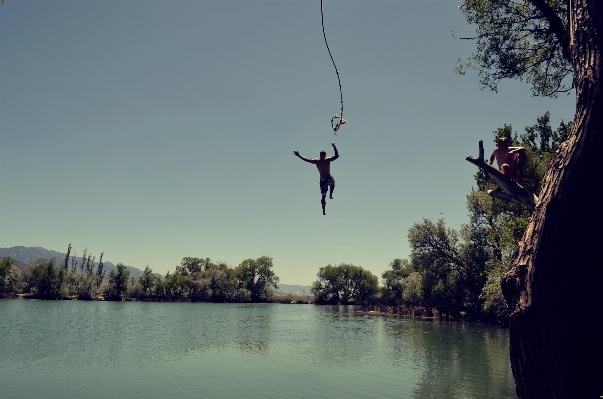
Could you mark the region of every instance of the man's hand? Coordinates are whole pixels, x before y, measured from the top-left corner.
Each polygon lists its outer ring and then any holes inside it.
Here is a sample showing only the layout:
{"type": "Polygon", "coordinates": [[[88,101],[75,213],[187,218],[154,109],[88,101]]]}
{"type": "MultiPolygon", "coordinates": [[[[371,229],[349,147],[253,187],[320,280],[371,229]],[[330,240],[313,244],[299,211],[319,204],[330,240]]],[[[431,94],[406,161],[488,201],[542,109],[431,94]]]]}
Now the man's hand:
{"type": "Polygon", "coordinates": [[[337,159],[338,159],[339,156],[338,151],[336,147],[336,145],[333,141],[331,144],[334,150],[335,154],[334,156],[329,158],[329,162],[331,162],[337,159]]]}
{"type": "Polygon", "coordinates": [[[293,154],[297,156],[299,156],[299,152],[297,151],[293,151],[293,154]]]}

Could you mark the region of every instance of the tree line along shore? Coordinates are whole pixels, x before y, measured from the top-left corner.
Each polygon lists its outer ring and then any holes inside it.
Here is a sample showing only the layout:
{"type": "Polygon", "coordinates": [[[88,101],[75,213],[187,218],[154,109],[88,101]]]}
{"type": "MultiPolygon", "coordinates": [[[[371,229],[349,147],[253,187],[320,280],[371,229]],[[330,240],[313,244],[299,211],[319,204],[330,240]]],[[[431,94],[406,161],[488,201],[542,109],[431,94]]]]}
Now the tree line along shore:
{"type": "MultiPolygon", "coordinates": [[[[416,223],[408,230],[408,239],[411,249],[409,259],[394,259],[379,278],[360,266],[344,263],[320,267],[309,295],[274,295],[280,279],[273,271],[273,259],[267,256],[243,260],[236,268],[222,262],[214,263],[208,258],[185,257],[174,271],[161,276],[147,266],[139,278],[131,277],[128,268],[121,263],[107,274],[103,267],[102,254],[98,263],[86,253],[79,261],[70,256],[71,245],[61,266],[53,259],[38,259],[19,270],[11,258],[1,258],[0,263],[0,298],[22,297],[45,299],[116,300],[203,302],[266,302],[362,305],[364,310],[381,313],[489,321],[505,324],[510,313],[501,290],[500,279],[509,270],[519,241],[528,225],[530,213],[521,205],[492,198],[486,191],[495,187],[487,183],[488,177],[480,170],[474,175],[478,186],[472,188],[467,196],[468,221],[458,230],[446,227],[444,219],[433,221],[426,219],[416,223]]],[[[494,142],[501,137],[508,137],[514,145],[526,148],[527,155],[526,174],[540,180],[551,157],[568,135],[572,124],[563,122],[554,131],[550,124],[549,112],[537,118],[537,124],[525,128],[524,133],[518,135],[509,124],[493,131],[494,142]]],[[[536,181],[526,187],[538,195],[539,185],[536,181]]]]}

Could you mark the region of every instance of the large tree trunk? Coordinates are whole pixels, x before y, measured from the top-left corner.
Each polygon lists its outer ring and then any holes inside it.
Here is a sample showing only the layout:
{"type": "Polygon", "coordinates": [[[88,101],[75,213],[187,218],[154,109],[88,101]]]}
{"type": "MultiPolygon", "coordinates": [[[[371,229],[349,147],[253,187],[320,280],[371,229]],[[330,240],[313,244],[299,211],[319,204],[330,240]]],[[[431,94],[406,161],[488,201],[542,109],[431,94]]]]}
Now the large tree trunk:
{"type": "Polygon", "coordinates": [[[512,312],[510,320],[511,361],[519,398],[599,398],[603,393],[603,203],[601,196],[603,180],[603,94],[602,86],[603,0],[570,0],[571,46],[577,102],[575,121],[571,135],[552,159],[543,181],[543,189],[531,221],[521,242],[512,268],[503,279],[503,292],[512,312]]]}

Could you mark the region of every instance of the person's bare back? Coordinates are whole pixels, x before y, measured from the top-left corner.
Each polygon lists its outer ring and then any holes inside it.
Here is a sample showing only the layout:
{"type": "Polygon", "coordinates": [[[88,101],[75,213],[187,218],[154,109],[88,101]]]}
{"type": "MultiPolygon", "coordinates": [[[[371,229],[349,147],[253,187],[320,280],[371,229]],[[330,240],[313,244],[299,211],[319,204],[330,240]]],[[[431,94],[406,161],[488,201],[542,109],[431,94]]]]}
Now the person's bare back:
{"type": "Polygon", "coordinates": [[[326,157],[326,153],[324,150],[320,152],[320,158],[314,158],[312,159],[301,156],[297,150],[292,152],[301,159],[309,163],[315,164],[320,174],[320,188],[322,196],[321,202],[324,216],[326,213],[325,208],[326,204],[325,197],[328,190],[330,194],[330,199],[333,199],[333,192],[335,185],[335,181],[330,172],[330,163],[338,158],[339,156],[335,143],[331,143],[334,149],[335,155],[331,157],[326,157]]]}
{"type": "Polygon", "coordinates": [[[330,169],[330,165],[331,161],[333,161],[335,157],[328,157],[330,158],[320,159],[316,159],[316,166],[319,172],[321,178],[327,178],[331,176],[330,169]]]}

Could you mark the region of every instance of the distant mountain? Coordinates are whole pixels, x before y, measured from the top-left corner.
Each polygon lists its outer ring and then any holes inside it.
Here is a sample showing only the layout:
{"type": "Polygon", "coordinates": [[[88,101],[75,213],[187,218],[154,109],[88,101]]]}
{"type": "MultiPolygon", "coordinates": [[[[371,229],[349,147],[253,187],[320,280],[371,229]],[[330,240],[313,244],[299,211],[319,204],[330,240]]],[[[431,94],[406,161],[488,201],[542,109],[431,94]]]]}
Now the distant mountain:
{"type": "MultiPolygon", "coordinates": [[[[54,258],[58,266],[59,265],[63,265],[65,260],[66,254],[40,247],[31,247],[15,246],[17,247],[5,248],[0,248],[0,258],[10,257],[16,260],[16,267],[23,268],[28,264],[42,258],[54,258]]],[[[128,266],[131,276],[136,278],[142,275],[143,272],[139,269],[134,267],[128,266]]],[[[113,263],[103,260],[104,269],[107,273],[117,268],[113,263]]],[[[94,265],[97,266],[100,254],[89,254],[95,257],[94,265]]],[[[82,262],[82,258],[77,258],[75,258],[78,263],[78,271],[82,262]]],[[[71,268],[71,262],[74,256],[70,256],[69,263],[71,268]]]]}
{"type": "Polygon", "coordinates": [[[275,295],[281,295],[294,294],[302,296],[311,296],[310,292],[311,286],[293,285],[279,284],[279,288],[274,291],[275,295]]]}

